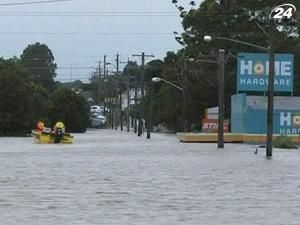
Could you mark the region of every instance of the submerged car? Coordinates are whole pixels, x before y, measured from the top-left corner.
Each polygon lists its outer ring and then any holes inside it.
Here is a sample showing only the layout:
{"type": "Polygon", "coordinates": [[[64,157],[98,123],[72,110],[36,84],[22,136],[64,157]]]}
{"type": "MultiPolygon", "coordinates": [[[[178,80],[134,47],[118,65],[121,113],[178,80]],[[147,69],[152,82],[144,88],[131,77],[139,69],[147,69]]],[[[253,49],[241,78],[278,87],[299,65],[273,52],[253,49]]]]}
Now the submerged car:
{"type": "Polygon", "coordinates": [[[101,128],[105,127],[107,121],[106,117],[100,114],[94,113],[90,118],[90,124],[92,128],[101,128]]]}

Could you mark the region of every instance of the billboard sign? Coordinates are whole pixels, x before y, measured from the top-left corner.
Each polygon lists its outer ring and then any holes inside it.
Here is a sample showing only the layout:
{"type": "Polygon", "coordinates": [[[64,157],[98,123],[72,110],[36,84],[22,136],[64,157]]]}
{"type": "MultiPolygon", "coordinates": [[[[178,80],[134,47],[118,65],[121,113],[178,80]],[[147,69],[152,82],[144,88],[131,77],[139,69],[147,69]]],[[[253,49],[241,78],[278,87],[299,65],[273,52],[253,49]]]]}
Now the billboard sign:
{"type": "MultiPolygon", "coordinates": [[[[218,131],[218,120],[216,119],[203,119],[202,122],[202,132],[209,133],[217,133],[218,131]]],[[[224,120],[224,132],[229,132],[229,122],[228,120],[224,120]]]]}
{"type": "Polygon", "coordinates": [[[279,130],[281,135],[290,135],[288,134],[299,135],[300,133],[300,112],[289,112],[285,111],[287,112],[280,112],[280,121],[279,130]]]}
{"type": "Polygon", "coordinates": [[[218,119],[218,107],[214,107],[206,109],[206,113],[205,118],[208,119],[218,119]]]}
{"type": "MultiPolygon", "coordinates": [[[[238,53],[237,79],[237,91],[259,91],[266,92],[268,91],[269,61],[269,55],[262,53],[238,53]]],[[[275,54],[275,66],[274,89],[275,92],[293,92],[294,63],[294,56],[291,54],[275,54]]]]}

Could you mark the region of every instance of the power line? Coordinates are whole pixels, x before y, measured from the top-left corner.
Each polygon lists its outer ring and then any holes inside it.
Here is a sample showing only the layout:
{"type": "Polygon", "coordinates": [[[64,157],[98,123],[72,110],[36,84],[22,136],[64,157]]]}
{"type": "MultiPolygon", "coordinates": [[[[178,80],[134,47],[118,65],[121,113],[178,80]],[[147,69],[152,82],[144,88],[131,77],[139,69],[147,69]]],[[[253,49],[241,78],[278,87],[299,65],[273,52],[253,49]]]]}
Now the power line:
{"type": "Polygon", "coordinates": [[[48,15],[42,14],[31,14],[33,15],[27,14],[2,14],[1,12],[0,16],[3,17],[3,16],[10,17],[178,17],[178,15],[157,14],[107,14],[103,15],[81,14],[75,15],[77,14],[64,14],[66,15],[60,14],[46,14],[48,15]]]}
{"type": "Polygon", "coordinates": [[[71,32],[0,32],[0,34],[5,35],[89,35],[108,36],[118,35],[131,36],[148,36],[146,35],[153,36],[174,35],[173,32],[149,32],[147,33],[137,32],[113,32],[71,32]]]}
{"type": "Polygon", "coordinates": [[[6,14],[0,13],[0,16],[3,17],[115,17],[113,18],[120,17],[124,17],[128,18],[135,17],[152,17],[150,18],[157,17],[163,17],[167,18],[172,17],[178,17],[177,15],[167,14],[101,14],[77,14],[31,14],[33,15],[27,14],[10,14],[4,13],[6,14]]]}
{"type": "Polygon", "coordinates": [[[26,2],[22,2],[6,3],[0,3],[0,6],[9,6],[24,5],[40,4],[48,3],[63,2],[70,1],[74,1],[72,0],[46,0],[44,1],[36,1],[26,2]]]}
{"type": "Polygon", "coordinates": [[[20,13],[31,14],[40,13],[59,14],[70,14],[68,13],[75,14],[87,13],[90,14],[146,14],[176,14],[178,15],[177,11],[6,11],[4,12],[0,12],[1,13],[20,13]]]}
{"type": "MultiPolygon", "coordinates": [[[[72,66],[72,70],[73,69],[78,70],[93,69],[94,69],[94,66],[86,67],[83,66],[81,67],[72,66]]],[[[62,70],[62,69],[67,70],[71,68],[71,67],[57,67],[57,69],[62,70]]],[[[40,67],[39,67],[37,68],[42,68],[40,67]]]]}
{"type": "Polygon", "coordinates": [[[121,13],[115,12],[116,13],[110,12],[111,13],[100,12],[96,13],[82,12],[81,13],[77,12],[62,13],[50,12],[0,12],[0,16],[11,17],[178,17],[178,15],[173,13],[165,13],[145,12],[135,12],[129,13],[123,12],[125,13],[119,12],[121,13]]]}

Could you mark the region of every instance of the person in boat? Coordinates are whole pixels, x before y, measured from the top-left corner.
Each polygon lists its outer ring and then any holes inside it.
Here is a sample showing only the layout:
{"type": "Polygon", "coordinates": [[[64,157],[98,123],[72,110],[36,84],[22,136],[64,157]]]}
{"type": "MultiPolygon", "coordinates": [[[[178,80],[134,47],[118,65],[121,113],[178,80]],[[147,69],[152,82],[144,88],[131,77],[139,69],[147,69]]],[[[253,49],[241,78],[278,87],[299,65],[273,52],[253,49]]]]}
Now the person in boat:
{"type": "Polygon", "coordinates": [[[39,120],[36,126],[36,130],[39,132],[43,132],[45,127],[44,123],[42,123],[44,122],[40,120],[40,122],[39,120]]]}
{"type": "Polygon", "coordinates": [[[63,138],[63,136],[65,132],[65,126],[63,122],[59,121],[60,122],[57,122],[53,128],[53,132],[55,136],[55,141],[53,142],[57,143],[60,143],[62,138],[63,138]]]}

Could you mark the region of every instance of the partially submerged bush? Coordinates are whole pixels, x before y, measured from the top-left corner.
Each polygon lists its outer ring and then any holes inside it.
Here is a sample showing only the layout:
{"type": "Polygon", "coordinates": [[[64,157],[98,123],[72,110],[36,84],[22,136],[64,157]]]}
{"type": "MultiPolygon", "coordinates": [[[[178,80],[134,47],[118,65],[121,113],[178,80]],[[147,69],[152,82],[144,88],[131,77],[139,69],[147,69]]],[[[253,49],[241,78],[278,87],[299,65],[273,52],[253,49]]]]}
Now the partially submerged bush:
{"type": "Polygon", "coordinates": [[[274,147],[277,148],[294,149],[298,149],[298,146],[293,142],[291,137],[287,136],[280,136],[276,138],[273,143],[274,147]]]}

